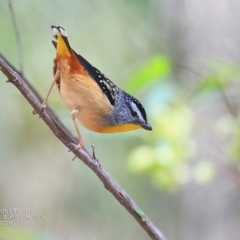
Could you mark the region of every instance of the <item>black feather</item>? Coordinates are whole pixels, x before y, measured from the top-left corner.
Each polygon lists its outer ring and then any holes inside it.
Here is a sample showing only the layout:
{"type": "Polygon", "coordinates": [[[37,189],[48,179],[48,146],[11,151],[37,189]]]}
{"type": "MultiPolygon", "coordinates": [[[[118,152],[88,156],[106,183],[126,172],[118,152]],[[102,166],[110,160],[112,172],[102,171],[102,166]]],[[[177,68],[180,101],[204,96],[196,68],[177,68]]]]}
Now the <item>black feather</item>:
{"type": "Polygon", "coordinates": [[[53,44],[56,49],[57,47],[57,42],[53,40],[52,39],[52,44],[53,44]]]}
{"type": "Polygon", "coordinates": [[[84,58],[79,54],[78,54],[75,52],[76,55],[81,64],[82,64],[88,73],[95,81],[109,100],[112,106],[113,104],[114,106],[116,95],[117,95],[118,87],[102,73],[98,69],[94,67],[84,58]]]}
{"type": "MultiPolygon", "coordinates": [[[[129,104],[130,105],[131,102],[135,103],[137,107],[141,113],[145,121],[147,122],[147,118],[145,110],[143,106],[136,98],[129,94],[125,92],[125,96],[126,100],[129,104]]],[[[131,106],[129,106],[130,110],[131,110],[131,106]]],[[[136,114],[132,112],[132,115],[136,114]]]]}

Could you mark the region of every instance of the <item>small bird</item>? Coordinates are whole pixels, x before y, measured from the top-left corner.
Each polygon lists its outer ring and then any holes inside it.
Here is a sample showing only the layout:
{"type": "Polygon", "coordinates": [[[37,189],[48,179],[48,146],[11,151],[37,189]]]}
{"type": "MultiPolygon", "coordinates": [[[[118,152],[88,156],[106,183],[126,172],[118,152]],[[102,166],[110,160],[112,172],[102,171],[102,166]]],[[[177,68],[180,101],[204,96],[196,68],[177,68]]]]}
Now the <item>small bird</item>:
{"type": "Polygon", "coordinates": [[[47,96],[42,104],[44,110],[46,107],[48,98],[53,87],[56,84],[63,101],[70,110],[72,119],[79,139],[79,143],[76,148],[76,150],[85,146],[76,122],[76,118],[80,121],[81,125],[92,131],[102,133],[111,133],[128,131],[142,128],[148,130],[152,130],[151,126],[147,121],[146,113],[141,103],[134,97],[125,92],[118,87],[111,81],[100,71],[94,67],[84,58],[79,54],[78,54],[71,48],[68,40],[66,31],[61,27],[51,26],[53,31],[53,35],[56,40],[51,41],[56,49],[56,57],[54,60],[54,68],[53,66],[54,79],[48,92],[47,96]]]}

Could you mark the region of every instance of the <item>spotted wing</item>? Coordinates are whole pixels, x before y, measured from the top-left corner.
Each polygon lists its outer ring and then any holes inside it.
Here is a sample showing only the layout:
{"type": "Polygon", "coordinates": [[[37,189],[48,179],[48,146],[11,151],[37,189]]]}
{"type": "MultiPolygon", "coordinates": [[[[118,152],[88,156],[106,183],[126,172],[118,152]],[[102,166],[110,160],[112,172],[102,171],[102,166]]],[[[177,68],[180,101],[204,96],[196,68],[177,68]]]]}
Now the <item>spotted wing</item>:
{"type": "Polygon", "coordinates": [[[95,81],[109,100],[112,106],[113,105],[115,104],[115,99],[117,94],[118,88],[114,83],[110,80],[101,72],[96,68],[92,66],[89,62],[80,55],[75,52],[76,55],[78,59],[88,73],[95,81]]]}

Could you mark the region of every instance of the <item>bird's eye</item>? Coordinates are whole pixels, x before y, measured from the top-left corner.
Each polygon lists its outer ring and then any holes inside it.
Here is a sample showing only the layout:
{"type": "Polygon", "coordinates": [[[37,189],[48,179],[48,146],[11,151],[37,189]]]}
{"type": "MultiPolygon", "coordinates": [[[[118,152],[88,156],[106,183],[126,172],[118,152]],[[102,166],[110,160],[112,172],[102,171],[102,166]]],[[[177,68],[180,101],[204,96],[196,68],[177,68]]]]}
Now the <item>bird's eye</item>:
{"type": "Polygon", "coordinates": [[[137,118],[139,118],[139,114],[141,116],[139,111],[135,103],[133,101],[130,105],[130,110],[132,117],[137,118]]]}
{"type": "Polygon", "coordinates": [[[135,117],[137,117],[137,112],[133,110],[132,112],[132,116],[135,117]]]}

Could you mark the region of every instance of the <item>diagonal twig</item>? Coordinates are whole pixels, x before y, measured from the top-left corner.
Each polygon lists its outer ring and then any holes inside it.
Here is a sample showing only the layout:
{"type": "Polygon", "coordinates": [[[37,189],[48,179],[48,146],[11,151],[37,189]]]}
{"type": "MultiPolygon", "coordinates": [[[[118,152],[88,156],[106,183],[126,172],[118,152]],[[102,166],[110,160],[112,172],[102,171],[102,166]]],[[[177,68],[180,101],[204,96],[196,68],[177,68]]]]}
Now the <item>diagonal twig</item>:
{"type": "Polygon", "coordinates": [[[166,239],[159,229],[151,222],[141,210],[134,202],[117,184],[110,176],[101,166],[98,160],[94,159],[88,152],[85,148],[75,151],[77,144],[77,140],[68,130],[58,119],[54,112],[48,107],[47,111],[41,112],[42,107],[41,106],[42,99],[36,91],[24,77],[21,77],[21,75],[0,53],[0,69],[3,73],[8,79],[8,81],[15,85],[37,113],[40,114],[42,119],[60,141],[82,161],[90,168],[92,169],[104,186],[116,199],[121,205],[125,207],[128,212],[134,217],[143,229],[144,229],[151,239],[156,240],[166,240],[166,239]]]}

